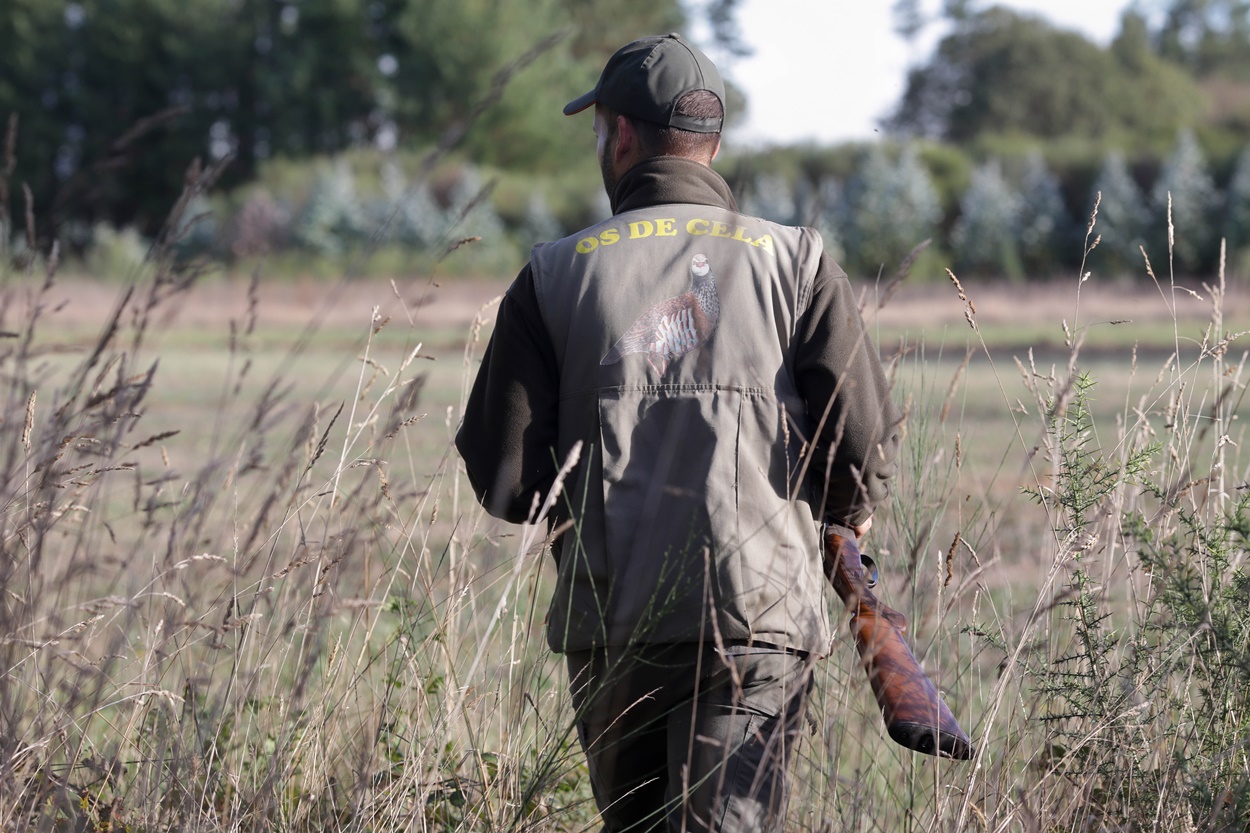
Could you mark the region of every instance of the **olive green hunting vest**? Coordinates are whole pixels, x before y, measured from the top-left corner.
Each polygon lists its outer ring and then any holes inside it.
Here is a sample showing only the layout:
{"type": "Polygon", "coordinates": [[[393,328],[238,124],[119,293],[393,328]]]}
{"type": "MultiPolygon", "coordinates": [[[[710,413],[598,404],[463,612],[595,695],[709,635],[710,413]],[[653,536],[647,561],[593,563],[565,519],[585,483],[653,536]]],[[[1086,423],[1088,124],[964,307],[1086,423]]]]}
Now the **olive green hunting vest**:
{"type": "Polygon", "coordinates": [[[560,369],[557,463],[562,464],[576,443],[582,443],[580,462],[566,483],[557,517],[574,522],[554,546],[559,578],[548,618],[548,641],[556,652],[638,643],[744,641],[822,653],[828,648],[829,630],[817,533],[802,474],[806,410],[795,389],[792,364],[796,324],[809,301],[823,245],[818,234],[707,206],[669,204],[623,213],[570,238],[534,247],[532,266],[539,305],[560,369]]]}

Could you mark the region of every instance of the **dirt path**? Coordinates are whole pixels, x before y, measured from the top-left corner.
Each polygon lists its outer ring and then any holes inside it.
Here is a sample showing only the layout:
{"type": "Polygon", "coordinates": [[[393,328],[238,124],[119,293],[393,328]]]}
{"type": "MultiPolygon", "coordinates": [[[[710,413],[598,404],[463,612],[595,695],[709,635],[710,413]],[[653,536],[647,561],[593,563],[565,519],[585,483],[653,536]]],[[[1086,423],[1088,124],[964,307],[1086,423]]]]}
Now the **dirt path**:
{"type": "MultiPolygon", "coordinates": [[[[254,302],[258,326],[298,327],[318,318],[323,326],[334,328],[368,326],[375,306],[380,316],[402,321],[410,317],[419,325],[441,327],[467,327],[483,306],[506,290],[506,284],[480,280],[472,281],[456,280],[443,283],[366,280],[342,283],[312,280],[261,281],[253,291],[249,279],[207,279],[162,303],[157,317],[161,326],[211,329],[246,320],[254,302]]],[[[85,328],[102,324],[117,306],[124,289],[122,284],[78,278],[58,278],[50,290],[39,297],[50,323],[68,327],[85,328]]],[[[21,320],[39,295],[40,281],[22,281],[0,289],[0,306],[8,327],[21,320]]]]}
{"type": "MultiPolygon", "coordinates": [[[[368,280],[339,284],[310,280],[261,281],[256,289],[257,326],[300,326],[319,316],[324,327],[367,326],[374,307],[397,323],[409,318],[424,327],[467,327],[479,310],[506,290],[506,282],[457,278],[440,282],[368,280]]],[[[1092,281],[1082,286],[1078,304],[1075,282],[1025,286],[964,284],[965,292],[975,306],[979,324],[1058,324],[1063,320],[1100,321],[1129,319],[1141,323],[1171,320],[1173,303],[1179,320],[1204,321],[1210,318],[1212,306],[1206,290],[1199,286],[1196,295],[1177,289],[1174,302],[1154,286],[1099,285],[1092,281]]],[[[160,319],[163,326],[213,328],[246,318],[251,301],[247,279],[213,278],[200,283],[165,307],[160,319]]],[[[878,315],[881,326],[918,329],[964,323],[964,306],[951,283],[901,286],[878,315]]],[[[49,319],[64,326],[87,327],[102,323],[119,300],[121,285],[78,278],[60,278],[44,298],[46,309],[54,311],[49,319]]],[[[5,322],[11,327],[35,297],[39,281],[18,281],[0,289],[5,322]]],[[[1229,289],[1224,307],[1226,328],[1250,328],[1250,292],[1240,286],[1229,289]]],[[[875,306],[870,285],[857,284],[870,310],[875,306]]]]}

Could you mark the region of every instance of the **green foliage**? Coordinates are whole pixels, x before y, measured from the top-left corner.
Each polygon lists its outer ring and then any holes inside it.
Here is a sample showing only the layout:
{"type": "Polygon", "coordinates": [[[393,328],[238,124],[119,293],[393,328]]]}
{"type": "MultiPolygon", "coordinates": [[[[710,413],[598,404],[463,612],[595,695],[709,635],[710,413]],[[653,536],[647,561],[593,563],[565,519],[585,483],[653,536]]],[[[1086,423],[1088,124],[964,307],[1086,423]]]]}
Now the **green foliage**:
{"type": "MultiPolygon", "coordinates": [[[[484,0],[448,3],[437,0],[395,3],[386,40],[387,53],[395,59],[395,70],[388,82],[395,120],[403,139],[427,142],[437,140],[444,129],[468,122],[476,106],[490,93],[496,74],[506,65],[521,58],[545,37],[568,26],[567,4],[561,0],[540,0],[534,3],[510,4],[484,0]]],[[[464,150],[479,163],[511,167],[539,166],[547,170],[557,165],[580,134],[557,121],[563,103],[592,85],[607,54],[589,55],[577,62],[564,43],[512,79],[503,97],[480,118],[479,126],[464,137],[464,150]]]]}
{"type": "Polygon", "coordinates": [[[450,231],[452,235],[462,237],[476,236],[486,239],[496,239],[502,236],[503,229],[502,222],[493,207],[490,196],[494,188],[494,182],[487,182],[476,168],[470,167],[465,169],[451,190],[449,197],[448,216],[450,220],[450,231]]]}
{"type": "Polygon", "coordinates": [[[435,246],[443,238],[447,228],[447,219],[427,182],[408,180],[400,164],[388,159],[383,165],[381,174],[384,200],[376,203],[373,209],[373,226],[385,242],[393,242],[419,249],[427,249],[435,246]]]}
{"type": "Polygon", "coordinates": [[[1244,245],[1250,243],[1250,144],[1248,144],[1237,157],[1230,182],[1227,191],[1225,233],[1233,245],[1244,245]]]}
{"type": "MultiPolygon", "coordinates": [[[[0,25],[0,118],[17,112],[22,126],[15,182],[29,182],[45,229],[53,230],[69,219],[103,220],[154,235],[193,158],[235,157],[224,182],[228,187],[252,181],[266,159],[329,154],[355,147],[429,144],[456,139],[477,163],[554,170],[565,164],[573,148],[588,148],[589,122],[559,117],[562,104],[591,86],[621,32],[669,31],[683,27],[686,18],[677,0],[640,5],[626,12],[603,1],[543,0],[518,5],[484,0],[141,0],[7,0],[0,25]],[[608,15],[622,28],[601,25],[608,15]]],[[[720,26],[727,38],[733,31],[728,17],[720,26]]]]}
{"type": "Polygon", "coordinates": [[[960,269],[979,273],[1005,276],[1014,279],[1021,279],[1024,273],[1017,246],[1017,230],[1022,208],[1020,196],[1005,178],[998,161],[991,160],[973,170],[971,185],[960,200],[960,216],[952,233],[952,243],[955,249],[960,269]]]}
{"type": "Polygon", "coordinates": [[[313,182],[311,192],[300,216],[296,219],[292,231],[294,241],[320,255],[340,255],[366,235],[366,217],[356,191],[354,174],[344,159],[320,170],[313,182]]]}
{"type": "Polygon", "coordinates": [[[1058,29],[1038,18],[1017,14],[999,6],[964,17],[938,46],[929,63],[911,70],[903,97],[888,124],[894,132],[965,142],[990,134],[1019,134],[1048,139],[1071,135],[1093,137],[1114,135],[1137,143],[1170,134],[1199,115],[1199,98],[1195,85],[1180,71],[1145,52],[1129,62],[1072,32],[1058,29]]]}
{"type": "Polygon", "coordinates": [[[920,160],[925,167],[936,190],[945,216],[953,216],[958,210],[959,199],[970,184],[975,161],[967,151],[951,144],[934,142],[916,142],[920,160]]]}
{"type": "Polygon", "coordinates": [[[1164,801],[1170,818],[1185,817],[1196,830],[1239,830],[1250,815],[1250,770],[1241,751],[1250,736],[1250,585],[1245,572],[1249,499],[1243,495],[1224,513],[1186,506],[1182,491],[1156,482],[1174,446],[1134,438],[1113,449],[1101,449],[1091,408],[1093,380],[1086,374],[1075,379],[1070,396],[1051,402],[1052,487],[1030,491],[1053,514],[1059,566],[1070,578],[1052,606],[1051,653],[1028,668],[1049,729],[1047,766],[1088,796],[1079,814],[1143,830],[1158,822],[1164,801]],[[1110,542],[1120,543],[1136,556],[1131,575],[1110,586],[1098,577],[1100,555],[1108,552],[1110,542]],[[1153,500],[1137,501],[1133,492],[1141,492],[1153,500]]]}
{"type": "Polygon", "coordinates": [[[1019,248],[1024,268],[1029,275],[1049,275],[1058,270],[1061,254],[1065,249],[1064,244],[1072,238],[1072,222],[1065,207],[1058,180],[1048,168],[1044,156],[1035,151],[1027,157],[1019,188],[1021,198],[1018,225],[1019,248]]]}
{"type": "Polygon", "coordinates": [[[1219,73],[1250,79],[1250,3],[1245,0],[1171,0],[1156,34],[1160,55],[1185,66],[1200,77],[1219,73]]]}
{"type": "Polygon", "coordinates": [[[525,211],[520,233],[523,238],[534,243],[559,239],[566,234],[563,227],[552,211],[546,199],[541,193],[532,192],[526,202],[525,211]]]}
{"type": "Polygon", "coordinates": [[[1227,192],[1226,211],[1223,229],[1229,250],[1238,266],[1245,260],[1245,266],[1250,266],[1250,145],[1238,156],[1234,173],[1227,192]]]}
{"type": "MultiPolygon", "coordinates": [[[[221,259],[244,258],[266,253],[280,257],[275,271],[339,274],[346,263],[359,274],[404,274],[428,268],[458,242],[468,247],[455,266],[474,272],[514,271],[523,253],[516,247],[538,241],[533,233],[561,237],[565,230],[538,193],[532,190],[507,224],[493,201],[498,174],[489,175],[472,165],[450,164],[424,176],[407,172],[420,164],[395,154],[346,154],[308,164],[275,166],[259,185],[244,190],[234,199],[217,200],[210,221],[229,232],[211,234],[212,254],[221,259]],[[287,194],[284,200],[273,199],[271,190],[287,194]]],[[[186,248],[210,238],[209,229],[191,233],[186,248]]]]}
{"type": "Polygon", "coordinates": [[[741,207],[745,213],[783,224],[792,224],[798,221],[799,208],[797,203],[795,189],[785,177],[777,173],[761,172],[754,177],[741,199],[741,207]]]}
{"type": "Polygon", "coordinates": [[[913,248],[933,235],[941,213],[938,195],[913,145],[905,145],[895,158],[880,144],[871,147],[864,155],[857,171],[849,180],[837,205],[837,225],[848,255],[850,268],[874,275],[881,269],[894,270],[913,248]]]}
{"type": "Polygon", "coordinates": [[[1204,155],[1191,131],[1182,131],[1172,155],[1167,159],[1151,193],[1151,200],[1155,215],[1155,233],[1152,239],[1173,242],[1175,265],[1186,272],[1207,269],[1213,262],[1213,243],[1218,229],[1217,212],[1220,196],[1207,169],[1204,155]]]}
{"type": "Polygon", "coordinates": [[[800,180],[796,189],[800,210],[799,221],[804,225],[815,228],[821,235],[825,252],[839,263],[846,264],[846,253],[839,225],[838,211],[841,200],[841,188],[837,180],[831,178],[820,180],[814,187],[808,179],[800,180]]]}
{"type": "Polygon", "coordinates": [[[132,279],[137,276],[146,259],[149,246],[132,226],[119,230],[101,222],[92,231],[92,242],[85,259],[85,265],[93,275],[106,279],[132,279]]]}
{"type": "Polygon", "coordinates": [[[1144,195],[1131,174],[1124,156],[1116,151],[1108,154],[1093,187],[1089,202],[1091,209],[1097,203],[1097,233],[1101,238],[1098,249],[1100,258],[1110,263],[1113,269],[1139,268],[1143,264],[1140,248],[1144,243],[1150,216],[1144,195]]]}

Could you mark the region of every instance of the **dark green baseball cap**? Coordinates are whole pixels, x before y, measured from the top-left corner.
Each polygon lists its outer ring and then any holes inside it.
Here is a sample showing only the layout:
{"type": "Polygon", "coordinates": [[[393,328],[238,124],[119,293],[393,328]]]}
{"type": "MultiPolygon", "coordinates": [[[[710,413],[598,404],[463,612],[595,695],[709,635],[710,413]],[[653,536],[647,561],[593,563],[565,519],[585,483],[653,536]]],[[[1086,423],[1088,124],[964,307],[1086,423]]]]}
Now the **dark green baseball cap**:
{"type": "Polygon", "coordinates": [[[675,104],[684,94],[694,91],[708,91],[718,96],[723,109],[725,97],[723,81],[716,67],[706,55],[678,34],[648,37],[631,42],[616,52],[608,61],[595,88],[566,105],[563,111],[565,115],[574,115],[599,102],[624,115],[663,126],[702,133],[720,133],[724,118],[695,118],[674,113],[675,104]]]}

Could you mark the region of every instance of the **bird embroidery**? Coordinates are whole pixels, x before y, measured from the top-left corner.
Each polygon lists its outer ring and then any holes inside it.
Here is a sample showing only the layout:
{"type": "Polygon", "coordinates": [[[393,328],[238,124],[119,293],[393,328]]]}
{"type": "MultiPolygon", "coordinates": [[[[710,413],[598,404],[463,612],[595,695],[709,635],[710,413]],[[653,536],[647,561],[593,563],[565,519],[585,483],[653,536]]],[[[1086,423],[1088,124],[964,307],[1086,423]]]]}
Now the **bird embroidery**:
{"type": "Polygon", "coordinates": [[[619,362],[625,355],[645,352],[648,364],[662,376],[668,368],[670,362],[696,349],[706,342],[717,326],[720,314],[720,304],[713,275],[705,255],[700,254],[693,256],[690,269],[693,288],[683,294],[657,303],[644,312],[601,360],[601,366],[619,362]]]}

